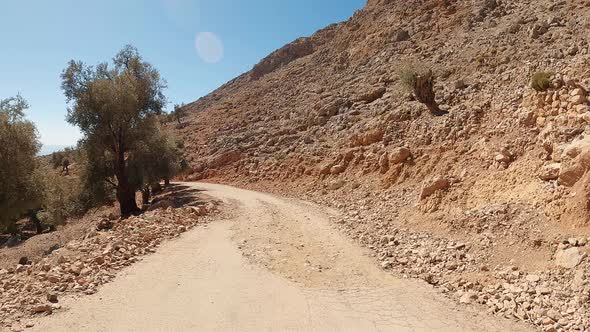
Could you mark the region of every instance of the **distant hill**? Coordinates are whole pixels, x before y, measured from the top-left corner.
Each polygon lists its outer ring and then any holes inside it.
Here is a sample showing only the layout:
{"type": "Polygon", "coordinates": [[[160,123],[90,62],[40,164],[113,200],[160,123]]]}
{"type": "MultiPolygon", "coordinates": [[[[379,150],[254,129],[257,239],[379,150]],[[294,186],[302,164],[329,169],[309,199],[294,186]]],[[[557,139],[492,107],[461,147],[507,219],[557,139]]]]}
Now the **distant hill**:
{"type": "Polygon", "coordinates": [[[43,145],[39,153],[40,156],[48,155],[54,152],[60,151],[65,149],[67,147],[72,147],[69,145],[43,145]]]}

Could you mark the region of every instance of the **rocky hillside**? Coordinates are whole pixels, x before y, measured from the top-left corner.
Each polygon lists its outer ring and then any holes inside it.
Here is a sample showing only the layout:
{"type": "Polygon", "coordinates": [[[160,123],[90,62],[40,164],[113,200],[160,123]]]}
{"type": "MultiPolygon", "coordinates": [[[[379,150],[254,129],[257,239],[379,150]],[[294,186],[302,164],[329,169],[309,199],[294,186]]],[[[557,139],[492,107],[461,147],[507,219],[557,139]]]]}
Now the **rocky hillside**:
{"type": "Polygon", "coordinates": [[[192,168],[185,178],[222,182],[302,197],[342,209],[345,218],[334,222],[362,244],[373,249],[383,268],[424,279],[463,303],[478,303],[494,314],[528,321],[544,330],[590,330],[590,270],[588,238],[590,234],[590,129],[590,102],[586,99],[590,86],[589,55],[590,1],[422,0],[372,0],[348,20],[328,27],[307,38],[301,38],[270,54],[251,70],[188,106],[187,126],[176,130],[185,142],[185,152],[192,168]],[[437,102],[450,114],[435,118],[402,86],[397,72],[409,63],[434,70],[437,102]],[[539,93],[530,87],[531,76],[540,72],[552,72],[548,86],[539,93]]]}

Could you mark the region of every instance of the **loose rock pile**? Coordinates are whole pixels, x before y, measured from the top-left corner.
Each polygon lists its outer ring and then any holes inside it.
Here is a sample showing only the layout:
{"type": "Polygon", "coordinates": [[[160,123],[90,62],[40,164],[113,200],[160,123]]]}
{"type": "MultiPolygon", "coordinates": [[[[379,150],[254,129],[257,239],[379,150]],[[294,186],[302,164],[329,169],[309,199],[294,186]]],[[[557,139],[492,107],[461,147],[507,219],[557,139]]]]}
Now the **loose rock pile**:
{"type": "Polygon", "coordinates": [[[214,210],[214,205],[209,203],[202,206],[150,211],[138,216],[114,222],[110,227],[103,227],[111,221],[102,220],[80,240],[74,240],[37,262],[31,262],[24,258],[18,263],[26,263],[0,269],[0,329],[20,330],[24,325],[32,325],[25,320],[33,315],[42,314],[49,314],[60,307],[59,300],[63,295],[76,293],[81,294],[94,294],[101,285],[111,281],[119,270],[141,259],[144,255],[154,252],[163,241],[176,237],[200,223],[206,222],[205,215],[214,210]]]}
{"type": "MultiPolygon", "coordinates": [[[[382,268],[404,275],[422,279],[463,304],[479,304],[487,307],[490,313],[512,319],[522,320],[534,324],[544,331],[586,331],[590,328],[590,261],[587,256],[590,250],[587,246],[590,238],[574,238],[564,239],[550,245],[554,253],[554,259],[549,268],[536,272],[528,272],[522,271],[510,261],[494,267],[489,266],[485,263],[491,253],[480,248],[495,245],[495,236],[491,229],[495,223],[491,221],[487,223],[489,231],[485,231],[471,242],[462,242],[434,236],[428,233],[413,231],[407,228],[392,228],[389,221],[378,215],[371,214],[369,209],[357,206],[349,201],[347,217],[335,221],[350,237],[358,239],[360,243],[374,250],[382,268]],[[481,278],[472,278],[477,274],[481,278]]],[[[507,208],[495,207],[491,213],[495,214],[507,208]]]]}

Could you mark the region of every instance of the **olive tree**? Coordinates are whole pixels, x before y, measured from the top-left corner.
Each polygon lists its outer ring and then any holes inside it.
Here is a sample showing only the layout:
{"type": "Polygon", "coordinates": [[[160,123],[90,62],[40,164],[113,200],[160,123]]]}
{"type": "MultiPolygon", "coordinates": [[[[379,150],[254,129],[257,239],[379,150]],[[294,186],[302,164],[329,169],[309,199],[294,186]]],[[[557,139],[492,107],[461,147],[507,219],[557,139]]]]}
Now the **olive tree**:
{"type": "Polygon", "coordinates": [[[142,59],[136,48],[127,45],[114,58],[111,64],[105,62],[94,66],[89,66],[79,61],[70,61],[68,66],[62,73],[62,87],[69,105],[67,117],[68,122],[79,127],[83,135],[83,145],[91,149],[88,166],[94,170],[93,176],[112,185],[115,189],[122,216],[126,216],[139,212],[134,195],[138,188],[134,187],[130,180],[128,159],[152,136],[153,124],[151,118],[161,114],[166,101],[162,91],[166,86],[157,69],[142,59]]]}
{"type": "Polygon", "coordinates": [[[143,141],[129,161],[133,182],[136,187],[141,188],[143,204],[148,204],[151,194],[153,188],[158,186],[162,179],[167,185],[171,177],[175,175],[179,168],[179,152],[177,151],[175,143],[171,136],[156,125],[155,124],[153,135],[148,139],[143,141]]]}
{"type": "Polygon", "coordinates": [[[20,96],[0,100],[0,227],[14,234],[16,233],[16,221],[23,216],[30,210],[38,207],[40,203],[40,194],[35,175],[36,157],[40,147],[36,127],[32,122],[25,119],[24,111],[28,108],[28,103],[20,96]]]}
{"type": "Polygon", "coordinates": [[[186,116],[187,112],[185,108],[185,104],[183,103],[181,104],[176,104],[175,103],[173,112],[171,114],[176,120],[178,123],[179,128],[184,126],[182,119],[186,116]]]}

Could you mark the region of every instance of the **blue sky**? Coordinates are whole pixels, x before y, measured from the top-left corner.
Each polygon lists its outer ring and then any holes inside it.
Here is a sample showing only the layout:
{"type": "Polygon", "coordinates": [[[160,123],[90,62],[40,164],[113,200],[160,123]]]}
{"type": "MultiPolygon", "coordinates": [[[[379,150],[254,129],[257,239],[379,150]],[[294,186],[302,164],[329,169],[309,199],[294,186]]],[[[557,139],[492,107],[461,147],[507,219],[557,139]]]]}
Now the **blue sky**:
{"type": "Polygon", "coordinates": [[[190,102],[195,100],[236,76],[248,70],[263,57],[285,44],[301,36],[307,36],[329,24],[345,20],[364,5],[365,0],[124,0],[86,1],[82,0],[2,0],[0,4],[0,98],[6,98],[20,92],[31,104],[28,117],[36,123],[44,145],[74,145],[79,137],[78,131],[65,122],[66,106],[60,86],[60,74],[70,59],[81,60],[89,64],[110,60],[125,44],[134,44],[146,60],[154,64],[168,82],[167,96],[171,103],[190,102]]]}

